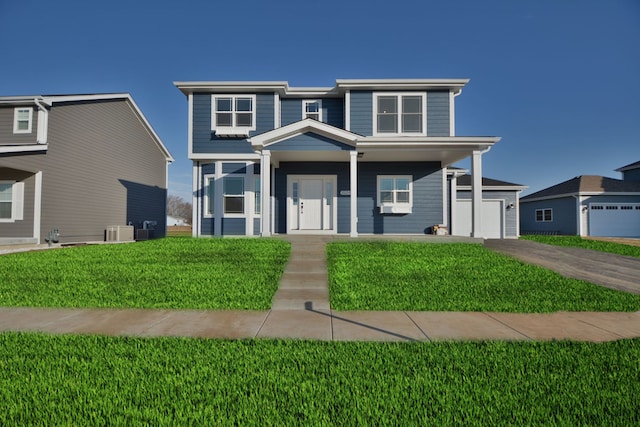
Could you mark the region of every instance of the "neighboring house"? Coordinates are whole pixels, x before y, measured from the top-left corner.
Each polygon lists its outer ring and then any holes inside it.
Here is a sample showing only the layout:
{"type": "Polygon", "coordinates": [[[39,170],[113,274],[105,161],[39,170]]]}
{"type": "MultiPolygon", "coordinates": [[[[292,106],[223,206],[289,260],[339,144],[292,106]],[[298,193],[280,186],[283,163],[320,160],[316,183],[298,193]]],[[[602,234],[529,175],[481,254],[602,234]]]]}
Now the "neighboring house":
{"type": "Polygon", "coordinates": [[[188,224],[186,220],[185,219],[172,216],[167,216],[167,225],[168,227],[173,226],[188,226],[188,224]]]}
{"type": "Polygon", "coordinates": [[[112,230],[108,235],[107,229],[114,226],[154,227],[156,236],[165,236],[167,179],[168,165],[173,159],[129,94],[99,94],[95,95],[23,96],[0,97],[0,244],[19,244],[44,243],[54,230],[58,230],[60,243],[129,239],[135,237],[130,227],[112,230]]]}
{"type": "MultiPolygon", "coordinates": [[[[520,236],[519,199],[519,193],[527,188],[526,186],[488,178],[482,178],[482,213],[483,217],[482,226],[482,233],[484,238],[516,238],[520,236]]],[[[470,236],[472,232],[471,225],[471,176],[466,174],[464,170],[454,170],[451,179],[456,178],[455,188],[457,188],[457,194],[455,199],[451,199],[451,217],[458,219],[452,223],[457,225],[450,233],[454,235],[470,236]]]]}
{"type": "Polygon", "coordinates": [[[483,238],[482,181],[482,155],[499,141],[500,137],[460,136],[455,135],[455,101],[468,79],[403,79],[398,80],[337,80],[334,87],[289,87],[288,82],[178,82],[174,83],[188,98],[188,152],[193,164],[193,235],[199,236],[298,234],[425,234],[440,224],[456,233],[456,218],[451,216],[451,192],[448,166],[471,157],[471,213],[470,235],[483,238]]]}
{"type": "Polygon", "coordinates": [[[617,169],[623,175],[623,179],[617,179],[600,176],[582,175],[521,198],[521,228],[523,233],[540,233],[587,236],[640,237],[640,161],[617,169]]]}

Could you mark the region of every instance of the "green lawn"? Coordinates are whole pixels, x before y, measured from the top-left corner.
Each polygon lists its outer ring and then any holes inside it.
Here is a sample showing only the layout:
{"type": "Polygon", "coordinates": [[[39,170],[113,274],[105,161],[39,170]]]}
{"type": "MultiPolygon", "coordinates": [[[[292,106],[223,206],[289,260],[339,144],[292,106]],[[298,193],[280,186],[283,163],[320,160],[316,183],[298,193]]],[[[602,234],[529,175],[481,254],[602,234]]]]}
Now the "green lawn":
{"type": "Polygon", "coordinates": [[[579,236],[555,236],[533,235],[520,236],[523,239],[529,240],[541,243],[559,246],[575,247],[600,251],[629,256],[640,257],[640,246],[635,246],[598,240],[584,239],[579,236]]]}
{"type": "Polygon", "coordinates": [[[226,309],[269,309],[290,252],[290,245],[282,240],[272,239],[196,239],[183,237],[162,239],[129,244],[107,245],[94,245],[0,256],[0,269],[2,276],[0,283],[0,306],[159,308],[226,309]]]}
{"type": "Polygon", "coordinates": [[[158,339],[63,336],[7,333],[0,335],[0,425],[449,425],[638,425],[640,421],[640,340],[626,340],[599,344],[566,342],[405,343],[319,342],[270,340],[230,341],[170,338],[158,339]]]}
{"type": "Polygon", "coordinates": [[[525,264],[511,258],[491,251],[480,245],[468,244],[440,244],[377,242],[336,242],[328,245],[327,252],[331,307],[336,310],[391,310],[532,312],[578,311],[635,311],[640,309],[640,296],[608,289],[582,281],[565,278],[556,273],[543,268],[525,264]]]}

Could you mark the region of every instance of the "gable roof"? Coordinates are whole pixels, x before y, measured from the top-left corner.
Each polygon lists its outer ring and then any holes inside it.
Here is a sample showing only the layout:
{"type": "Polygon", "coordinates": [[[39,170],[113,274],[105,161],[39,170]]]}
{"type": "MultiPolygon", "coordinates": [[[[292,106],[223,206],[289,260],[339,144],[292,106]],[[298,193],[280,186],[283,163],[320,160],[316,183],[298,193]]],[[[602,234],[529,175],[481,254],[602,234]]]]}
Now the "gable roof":
{"type": "Polygon", "coordinates": [[[571,179],[523,197],[520,201],[530,201],[540,199],[553,198],[585,194],[620,193],[640,193],[640,182],[632,182],[600,176],[588,175],[582,175],[571,179]]]}
{"type": "MultiPolygon", "coordinates": [[[[499,180],[483,177],[482,180],[482,184],[483,188],[487,187],[498,188],[505,188],[518,189],[523,190],[527,188],[526,186],[522,185],[499,180]]],[[[471,187],[472,183],[472,177],[468,174],[457,177],[457,187],[471,187]]]]}
{"type": "Polygon", "coordinates": [[[618,172],[622,172],[635,169],[640,169],[640,161],[636,161],[638,162],[632,163],[630,164],[617,169],[615,170],[618,172]]]}
{"type": "Polygon", "coordinates": [[[357,139],[359,135],[310,118],[307,118],[288,125],[271,130],[255,136],[251,137],[250,141],[253,146],[264,147],[293,137],[305,133],[314,133],[324,137],[330,138],[339,142],[355,147],[357,139]]]}

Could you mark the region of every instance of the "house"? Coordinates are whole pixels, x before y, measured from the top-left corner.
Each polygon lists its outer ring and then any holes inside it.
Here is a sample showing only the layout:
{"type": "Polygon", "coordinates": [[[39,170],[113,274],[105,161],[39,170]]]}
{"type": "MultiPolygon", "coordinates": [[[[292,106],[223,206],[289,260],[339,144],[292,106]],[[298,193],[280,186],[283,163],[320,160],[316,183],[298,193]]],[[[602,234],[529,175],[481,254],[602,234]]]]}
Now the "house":
{"type": "Polygon", "coordinates": [[[188,223],[185,219],[169,215],[168,214],[166,221],[167,227],[176,226],[188,226],[188,223]]]}
{"type": "Polygon", "coordinates": [[[188,154],[193,163],[193,236],[206,236],[296,234],[342,234],[352,236],[378,234],[425,234],[439,226],[456,233],[457,218],[451,215],[451,194],[458,194],[447,168],[466,157],[471,159],[471,178],[465,190],[470,197],[469,235],[483,238],[482,181],[482,156],[501,138],[481,136],[457,136],[455,132],[455,101],[469,79],[431,79],[337,80],[334,87],[290,87],[287,82],[174,82],[188,99],[188,154]]]}
{"type": "Polygon", "coordinates": [[[37,96],[22,96],[0,97],[0,245],[13,244],[36,244],[51,240],[63,243],[112,240],[130,240],[134,238],[134,229],[146,228],[145,235],[165,236],[168,165],[173,158],[129,94],[94,94],[89,95],[37,96]]]}
{"type": "Polygon", "coordinates": [[[600,176],[581,175],[521,198],[521,228],[523,233],[542,233],[587,236],[640,237],[640,162],[636,162],[615,170],[622,173],[622,180],[600,176]]]}

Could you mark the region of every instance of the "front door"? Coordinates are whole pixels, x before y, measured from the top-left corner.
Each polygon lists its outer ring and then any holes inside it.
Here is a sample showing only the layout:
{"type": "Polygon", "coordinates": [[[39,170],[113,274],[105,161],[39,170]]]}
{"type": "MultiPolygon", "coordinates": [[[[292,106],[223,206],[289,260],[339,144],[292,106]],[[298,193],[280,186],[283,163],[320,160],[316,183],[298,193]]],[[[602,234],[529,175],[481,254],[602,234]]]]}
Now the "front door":
{"type": "Polygon", "coordinates": [[[302,175],[289,175],[287,179],[288,183],[288,189],[287,232],[294,234],[331,234],[336,233],[335,218],[337,213],[335,188],[336,184],[336,176],[302,175]]]}

